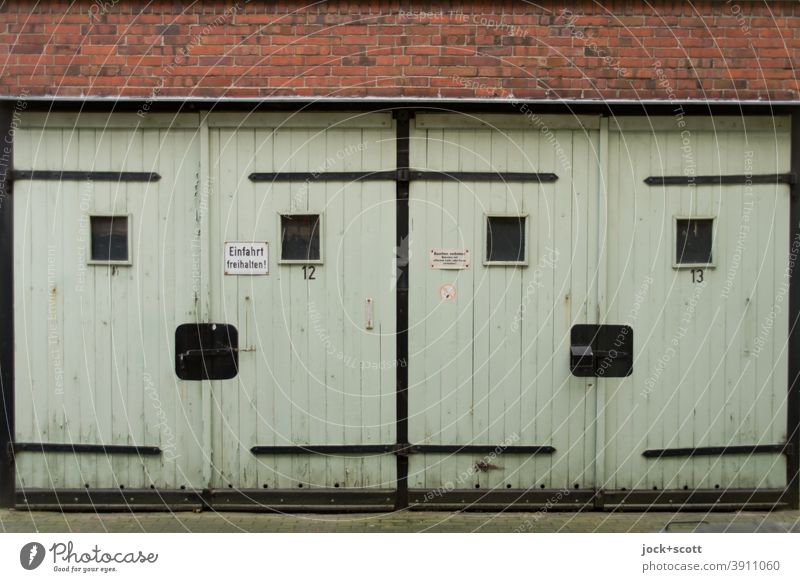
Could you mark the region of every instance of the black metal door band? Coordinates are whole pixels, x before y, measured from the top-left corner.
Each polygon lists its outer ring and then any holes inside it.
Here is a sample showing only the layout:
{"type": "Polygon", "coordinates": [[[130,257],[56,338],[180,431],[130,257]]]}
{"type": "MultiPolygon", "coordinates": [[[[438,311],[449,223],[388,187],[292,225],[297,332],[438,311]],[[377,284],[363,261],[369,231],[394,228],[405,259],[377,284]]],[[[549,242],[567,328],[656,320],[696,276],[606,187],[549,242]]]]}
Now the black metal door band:
{"type": "Polygon", "coordinates": [[[701,456],[710,456],[744,454],[748,455],[757,454],[779,454],[792,455],[792,446],[790,442],[785,444],[754,445],[711,446],[707,447],[683,448],[655,449],[647,450],[642,453],[643,457],[652,458],[684,457],[701,456]]]}
{"type": "Polygon", "coordinates": [[[538,454],[551,454],[556,451],[555,447],[544,445],[518,445],[512,446],[492,445],[425,445],[403,444],[379,444],[375,445],[262,445],[253,446],[250,450],[253,455],[284,454],[296,455],[301,454],[332,455],[367,454],[394,454],[398,455],[421,454],[480,454],[484,453],[533,455],[538,454]]]}
{"type": "Polygon", "coordinates": [[[140,172],[89,171],[31,170],[13,170],[12,174],[13,180],[34,180],[57,181],[99,181],[122,182],[147,182],[158,181],[162,178],[158,173],[140,172]]]}
{"type": "Polygon", "coordinates": [[[462,182],[475,181],[528,182],[551,183],[558,180],[558,176],[554,173],[502,172],[494,172],[426,171],[399,168],[398,170],[388,171],[320,172],[302,172],[252,173],[247,177],[254,182],[311,182],[340,181],[344,182],[361,181],[396,181],[400,182],[417,181],[455,181],[462,182]]]}
{"type": "Polygon", "coordinates": [[[109,455],[114,454],[145,455],[160,455],[163,451],[157,446],[115,445],[93,444],[53,443],[40,443],[16,442],[10,447],[14,453],[27,452],[50,453],[48,452],[65,453],[96,453],[109,455]]]}

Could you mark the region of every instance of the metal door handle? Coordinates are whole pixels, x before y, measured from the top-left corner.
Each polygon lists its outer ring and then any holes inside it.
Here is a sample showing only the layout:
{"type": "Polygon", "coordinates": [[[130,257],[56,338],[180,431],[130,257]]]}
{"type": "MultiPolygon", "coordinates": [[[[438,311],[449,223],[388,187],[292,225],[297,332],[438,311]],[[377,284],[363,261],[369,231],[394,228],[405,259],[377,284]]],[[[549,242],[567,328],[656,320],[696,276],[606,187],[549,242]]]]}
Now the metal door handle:
{"type": "Polygon", "coordinates": [[[179,358],[182,360],[186,357],[199,356],[207,356],[211,357],[222,356],[226,356],[239,351],[239,348],[225,347],[221,348],[197,349],[187,350],[179,354],[179,358]]]}
{"type": "Polygon", "coordinates": [[[374,327],[373,298],[367,296],[366,301],[366,330],[372,330],[374,327]]]}

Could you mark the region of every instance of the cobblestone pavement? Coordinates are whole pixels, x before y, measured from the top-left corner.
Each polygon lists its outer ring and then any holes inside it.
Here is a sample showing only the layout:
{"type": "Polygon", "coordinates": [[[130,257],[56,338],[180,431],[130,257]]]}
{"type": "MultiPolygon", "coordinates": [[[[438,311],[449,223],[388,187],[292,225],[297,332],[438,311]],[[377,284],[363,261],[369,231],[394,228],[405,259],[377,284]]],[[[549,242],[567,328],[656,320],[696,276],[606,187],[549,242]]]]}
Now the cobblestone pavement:
{"type": "Polygon", "coordinates": [[[800,511],[721,513],[686,512],[616,513],[587,512],[583,513],[538,513],[396,512],[381,514],[290,514],[229,512],[125,513],[67,513],[0,510],[0,532],[59,532],[139,532],[158,533],[181,532],[516,532],[658,532],[667,529],[675,532],[708,531],[751,532],[800,531],[800,511]]]}

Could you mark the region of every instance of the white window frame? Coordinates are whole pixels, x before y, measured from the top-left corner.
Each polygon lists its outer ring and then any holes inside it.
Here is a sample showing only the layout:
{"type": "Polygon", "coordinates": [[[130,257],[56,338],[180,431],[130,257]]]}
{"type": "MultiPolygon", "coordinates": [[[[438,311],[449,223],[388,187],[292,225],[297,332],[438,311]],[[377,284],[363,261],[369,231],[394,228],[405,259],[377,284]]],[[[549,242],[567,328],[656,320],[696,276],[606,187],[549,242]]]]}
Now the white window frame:
{"type": "Polygon", "coordinates": [[[279,246],[278,251],[278,265],[320,265],[324,263],[324,213],[321,211],[282,211],[278,213],[278,225],[277,229],[279,246]],[[311,260],[283,259],[282,256],[283,247],[282,224],[282,218],[285,216],[319,216],[319,230],[320,252],[320,258],[311,260]]]}
{"type": "Polygon", "coordinates": [[[483,247],[483,265],[488,267],[501,266],[519,266],[523,267],[528,266],[529,257],[530,237],[529,235],[530,227],[529,213],[504,213],[495,212],[491,213],[485,213],[484,226],[484,230],[482,239],[483,247]],[[524,255],[523,260],[519,261],[490,261],[488,258],[488,242],[489,222],[490,218],[515,218],[524,219],[524,229],[523,233],[524,255]]]}
{"type": "Polygon", "coordinates": [[[673,215],[673,222],[672,251],[672,265],[674,269],[680,269],[715,268],[717,255],[716,240],[717,216],[709,215],[696,215],[692,216],[680,215],[673,215]],[[712,261],[708,263],[679,263],[677,246],[678,238],[678,231],[677,222],[680,220],[712,220],[712,232],[711,251],[712,261]]]}
{"type": "Polygon", "coordinates": [[[131,213],[117,212],[87,212],[89,232],[88,242],[87,265],[94,266],[133,266],[133,246],[132,242],[133,222],[131,213]],[[128,259],[123,261],[113,260],[97,260],[92,258],[93,235],[91,221],[93,217],[102,218],[127,218],[127,241],[128,259]]]}

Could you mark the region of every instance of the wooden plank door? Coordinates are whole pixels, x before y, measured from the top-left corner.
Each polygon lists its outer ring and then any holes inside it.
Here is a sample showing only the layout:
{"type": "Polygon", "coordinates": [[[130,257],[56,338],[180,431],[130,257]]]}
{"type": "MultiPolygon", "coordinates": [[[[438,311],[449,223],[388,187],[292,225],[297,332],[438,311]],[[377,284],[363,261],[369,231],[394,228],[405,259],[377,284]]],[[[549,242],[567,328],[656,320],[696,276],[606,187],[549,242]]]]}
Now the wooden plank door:
{"type": "Polygon", "coordinates": [[[410,198],[409,435],[413,445],[498,447],[499,454],[446,451],[412,455],[408,487],[421,491],[464,490],[591,489],[593,484],[595,392],[589,380],[571,376],[568,363],[570,329],[573,324],[593,322],[596,315],[596,298],[591,279],[596,218],[592,204],[597,182],[597,119],[489,115],[483,116],[418,114],[412,128],[411,167],[422,171],[496,173],[496,178],[446,180],[436,179],[413,181],[410,198]],[[500,244],[501,234],[491,235],[507,219],[521,220],[525,246],[522,261],[492,261],[487,254],[488,237],[500,244]],[[469,267],[461,269],[437,269],[430,251],[438,249],[470,251],[469,267]],[[556,182],[504,180],[504,172],[556,173],[556,182]],[[514,447],[538,446],[553,447],[552,453],[513,453],[514,447]]]}
{"type": "Polygon", "coordinates": [[[389,451],[366,454],[360,448],[395,444],[395,219],[395,183],[391,180],[317,179],[329,172],[366,172],[392,169],[395,162],[393,122],[390,115],[342,115],[308,114],[293,116],[250,116],[245,120],[222,115],[210,117],[211,201],[211,274],[212,320],[234,324],[239,330],[239,375],[233,380],[212,382],[212,445],[214,464],[212,484],[215,488],[302,489],[394,489],[396,480],[395,457],[389,451]],[[267,241],[271,250],[268,276],[225,276],[221,252],[226,241],[267,241]],[[289,247],[310,220],[315,221],[318,253],[305,258],[290,254],[289,247]],[[253,173],[304,173],[302,178],[254,182],[248,178],[253,173]],[[351,447],[352,452],[313,453],[312,448],[351,447]],[[268,447],[266,454],[254,454],[253,447],[268,447]],[[290,447],[275,454],[276,447],[290,447]]]}
{"type": "Polygon", "coordinates": [[[788,267],[789,263],[789,188],[787,184],[758,184],[752,180],[729,185],[693,183],[694,177],[713,175],[752,176],[789,171],[789,119],[713,117],[678,121],[674,118],[612,121],[609,139],[608,320],[635,328],[633,375],[626,378],[607,379],[605,481],[597,485],[608,490],[693,490],[780,489],[786,485],[786,457],[778,450],[721,455],[721,448],[781,445],[786,439],[788,267]],[[680,220],[708,221],[712,259],[709,265],[678,264],[680,220]],[[693,179],[686,184],[647,185],[646,177],[674,176],[693,179]],[[658,457],[655,451],[664,451],[671,456],[658,457]]]}
{"type": "Polygon", "coordinates": [[[203,453],[198,437],[202,432],[200,382],[184,382],[175,377],[174,331],[177,324],[198,321],[194,240],[197,233],[196,190],[200,148],[196,133],[197,116],[151,116],[91,114],[24,115],[15,137],[15,167],[19,170],[157,173],[160,178],[152,181],[47,179],[39,178],[16,180],[14,209],[16,365],[16,442],[49,445],[157,447],[159,454],[87,452],[24,451],[16,454],[17,488],[21,492],[31,489],[186,489],[203,488],[203,453]],[[93,259],[93,218],[115,216],[126,223],[128,264],[107,264],[93,259]]]}

